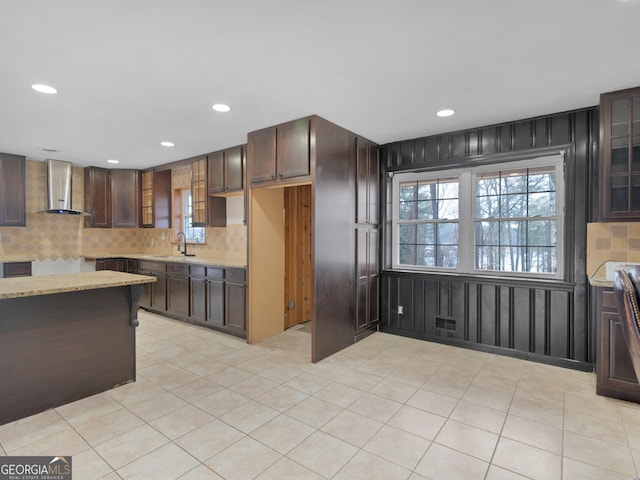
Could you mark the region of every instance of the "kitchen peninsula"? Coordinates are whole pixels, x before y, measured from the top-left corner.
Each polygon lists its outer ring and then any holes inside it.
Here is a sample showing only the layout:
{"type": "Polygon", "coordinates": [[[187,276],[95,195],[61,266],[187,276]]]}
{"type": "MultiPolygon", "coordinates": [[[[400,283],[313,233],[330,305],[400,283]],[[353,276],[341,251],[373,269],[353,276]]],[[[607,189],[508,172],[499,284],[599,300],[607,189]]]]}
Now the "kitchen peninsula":
{"type": "Polygon", "coordinates": [[[110,271],[100,271],[71,274],[0,279],[0,376],[2,383],[0,390],[0,425],[113,388],[118,385],[135,381],[135,328],[137,324],[137,305],[143,291],[143,284],[155,281],[154,277],[110,271]]]}

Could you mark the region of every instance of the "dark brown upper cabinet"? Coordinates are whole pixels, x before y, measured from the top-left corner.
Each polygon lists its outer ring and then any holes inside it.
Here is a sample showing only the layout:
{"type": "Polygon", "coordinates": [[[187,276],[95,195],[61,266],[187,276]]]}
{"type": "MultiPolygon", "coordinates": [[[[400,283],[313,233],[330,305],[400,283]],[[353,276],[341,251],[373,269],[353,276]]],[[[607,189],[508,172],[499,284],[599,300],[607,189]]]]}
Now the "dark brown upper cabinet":
{"type": "Polygon", "coordinates": [[[243,145],[221,151],[210,153],[208,156],[208,190],[209,194],[221,195],[242,193],[244,186],[244,175],[246,152],[246,146],[243,145]]]}
{"type": "Polygon", "coordinates": [[[379,150],[378,146],[359,137],[356,140],[356,206],[356,223],[361,224],[370,224],[377,225],[379,222],[379,150]]]}
{"type": "Polygon", "coordinates": [[[140,226],[141,206],[141,174],[139,170],[129,169],[109,169],[91,166],[84,169],[84,179],[85,211],[91,215],[85,218],[85,227],[98,228],[136,228],[140,226]]]}
{"type": "Polygon", "coordinates": [[[207,226],[208,217],[207,212],[208,195],[207,194],[207,155],[192,160],[191,165],[192,174],[191,181],[192,209],[192,225],[199,227],[207,226]]]}
{"type": "Polygon", "coordinates": [[[602,182],[600,186],[600,220],[605,221],[617,221],[640,220],[640,87],[631,89],[603,94],[600,98],[600,161],[602,182]]]}
{"type": "Polygon", "coordinates": [[[273,127],[252,132],[248,134],[248,155],[251,159],[250,178],[251,185],[263,185],[273,183],[287,182],[292,183],[300,181],[304,177],[310,177],[311,170],[310,155],[310,118],[303,118],[273,127]],[[296,179],[292,182],[288,182],[292,179],[296,179]]]}
{"type": "Polygon", "coordinates": [[[142,172],[142,176],[141,223],[142,227],[171,228],[171,211],[170,207],[171,193],[171,169],[156,171],[153,168],[142,172]]]}
{"type": "Polygon", "coordinates": [[[111,178],[109,169],[98,167],[88,167],[84,169],[84,185],[85,211],[91,215],[85,218],[85,227],[98,228],[109,228],[112,226],[111,207],[111,178]]]}
{"type": "Polygon", "coordinates": [[[0,226],[26,226],[26,162],[24,156],[0,153],[0,226]]]}
{"type": "Polygon", "coordinates": [[[112,169],[110,173],[111,177],[111,194],[112,228],[137,228],[139,224],[140,200],[140,171],[131,169],[112,169]]]}

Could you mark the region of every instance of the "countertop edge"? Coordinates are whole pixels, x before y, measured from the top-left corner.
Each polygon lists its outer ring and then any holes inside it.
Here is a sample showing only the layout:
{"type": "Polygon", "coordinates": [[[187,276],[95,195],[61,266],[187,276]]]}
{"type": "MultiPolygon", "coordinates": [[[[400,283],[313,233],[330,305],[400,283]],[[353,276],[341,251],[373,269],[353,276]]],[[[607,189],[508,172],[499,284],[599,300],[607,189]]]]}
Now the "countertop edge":
{"type": "Polygon", "coordinates": [[[47,275],[31,277],[23,277],[0,279],[0,300],[5,299],[27,297],[96,289],[116,287],[156,282],[156,278],[149,276],[119,272],[105,271],[52,275],[47,275]]]}

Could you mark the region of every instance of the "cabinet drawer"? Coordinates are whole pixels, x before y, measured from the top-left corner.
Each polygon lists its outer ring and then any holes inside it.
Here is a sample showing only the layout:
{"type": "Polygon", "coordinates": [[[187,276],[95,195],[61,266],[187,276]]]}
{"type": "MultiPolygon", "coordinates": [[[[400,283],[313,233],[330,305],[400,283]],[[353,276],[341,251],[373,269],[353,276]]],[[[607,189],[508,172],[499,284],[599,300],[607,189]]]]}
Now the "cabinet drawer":
{"type": "Polygon", "coordinates": [[[168,274],[172,274],[185,275],[185,276],[189,274],[189,265],[187,264],[175,263],[168,263],[166,266],[166,270],[168,274]]]}
{"type": "Polygon", "coordinates": [[[220,268],[212,267],[207,267],[207,277],[213,279],[223,279],[224,277],[224,269],[220,268]]]}
{"type": "Polygon", "coordinates": [[[241,283],[245,282],[245,269],[226,269],[225,274],[225,279],[230,282],[241,283]]]}
{"type": "Polygon", "coordinates": [[[603,309],[617,311],[617,308],[613,291],[608,289],[601,291],[601,305],[603,309]]]}
{"type": "Polygon", "coordinates": [[[138,263],[138,270],[142,272],[145,271],[166,272],[166,263],[159,262],[140,260],[138,263]]]}
{"type": "Polygon", "coordinates": [[[201,277],[205,277],[206,275],[206,267],[197,265],[192,265],[190,268],[190,273],[192,276],[201,277]]]}
{"type": "Polygon", "coordinates": [[[31,262],[11,262],[3,264],[3,277],[6,278],[15,277],[32,276],[32,266],[31,262]]]}

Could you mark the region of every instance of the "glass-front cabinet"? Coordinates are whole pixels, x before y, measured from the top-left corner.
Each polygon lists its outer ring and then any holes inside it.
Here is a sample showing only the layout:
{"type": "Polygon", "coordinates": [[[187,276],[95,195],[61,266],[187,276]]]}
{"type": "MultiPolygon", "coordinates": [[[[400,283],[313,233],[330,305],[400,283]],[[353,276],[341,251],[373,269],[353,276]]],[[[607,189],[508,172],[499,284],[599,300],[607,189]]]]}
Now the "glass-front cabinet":
{"type": "Polygon", "coordinates": [[[628,220],[640,220],[640,87],[637,88],[602,94],[600,101],[600,121],[601,195],[601,220],[605,221],[628,220]]]}

